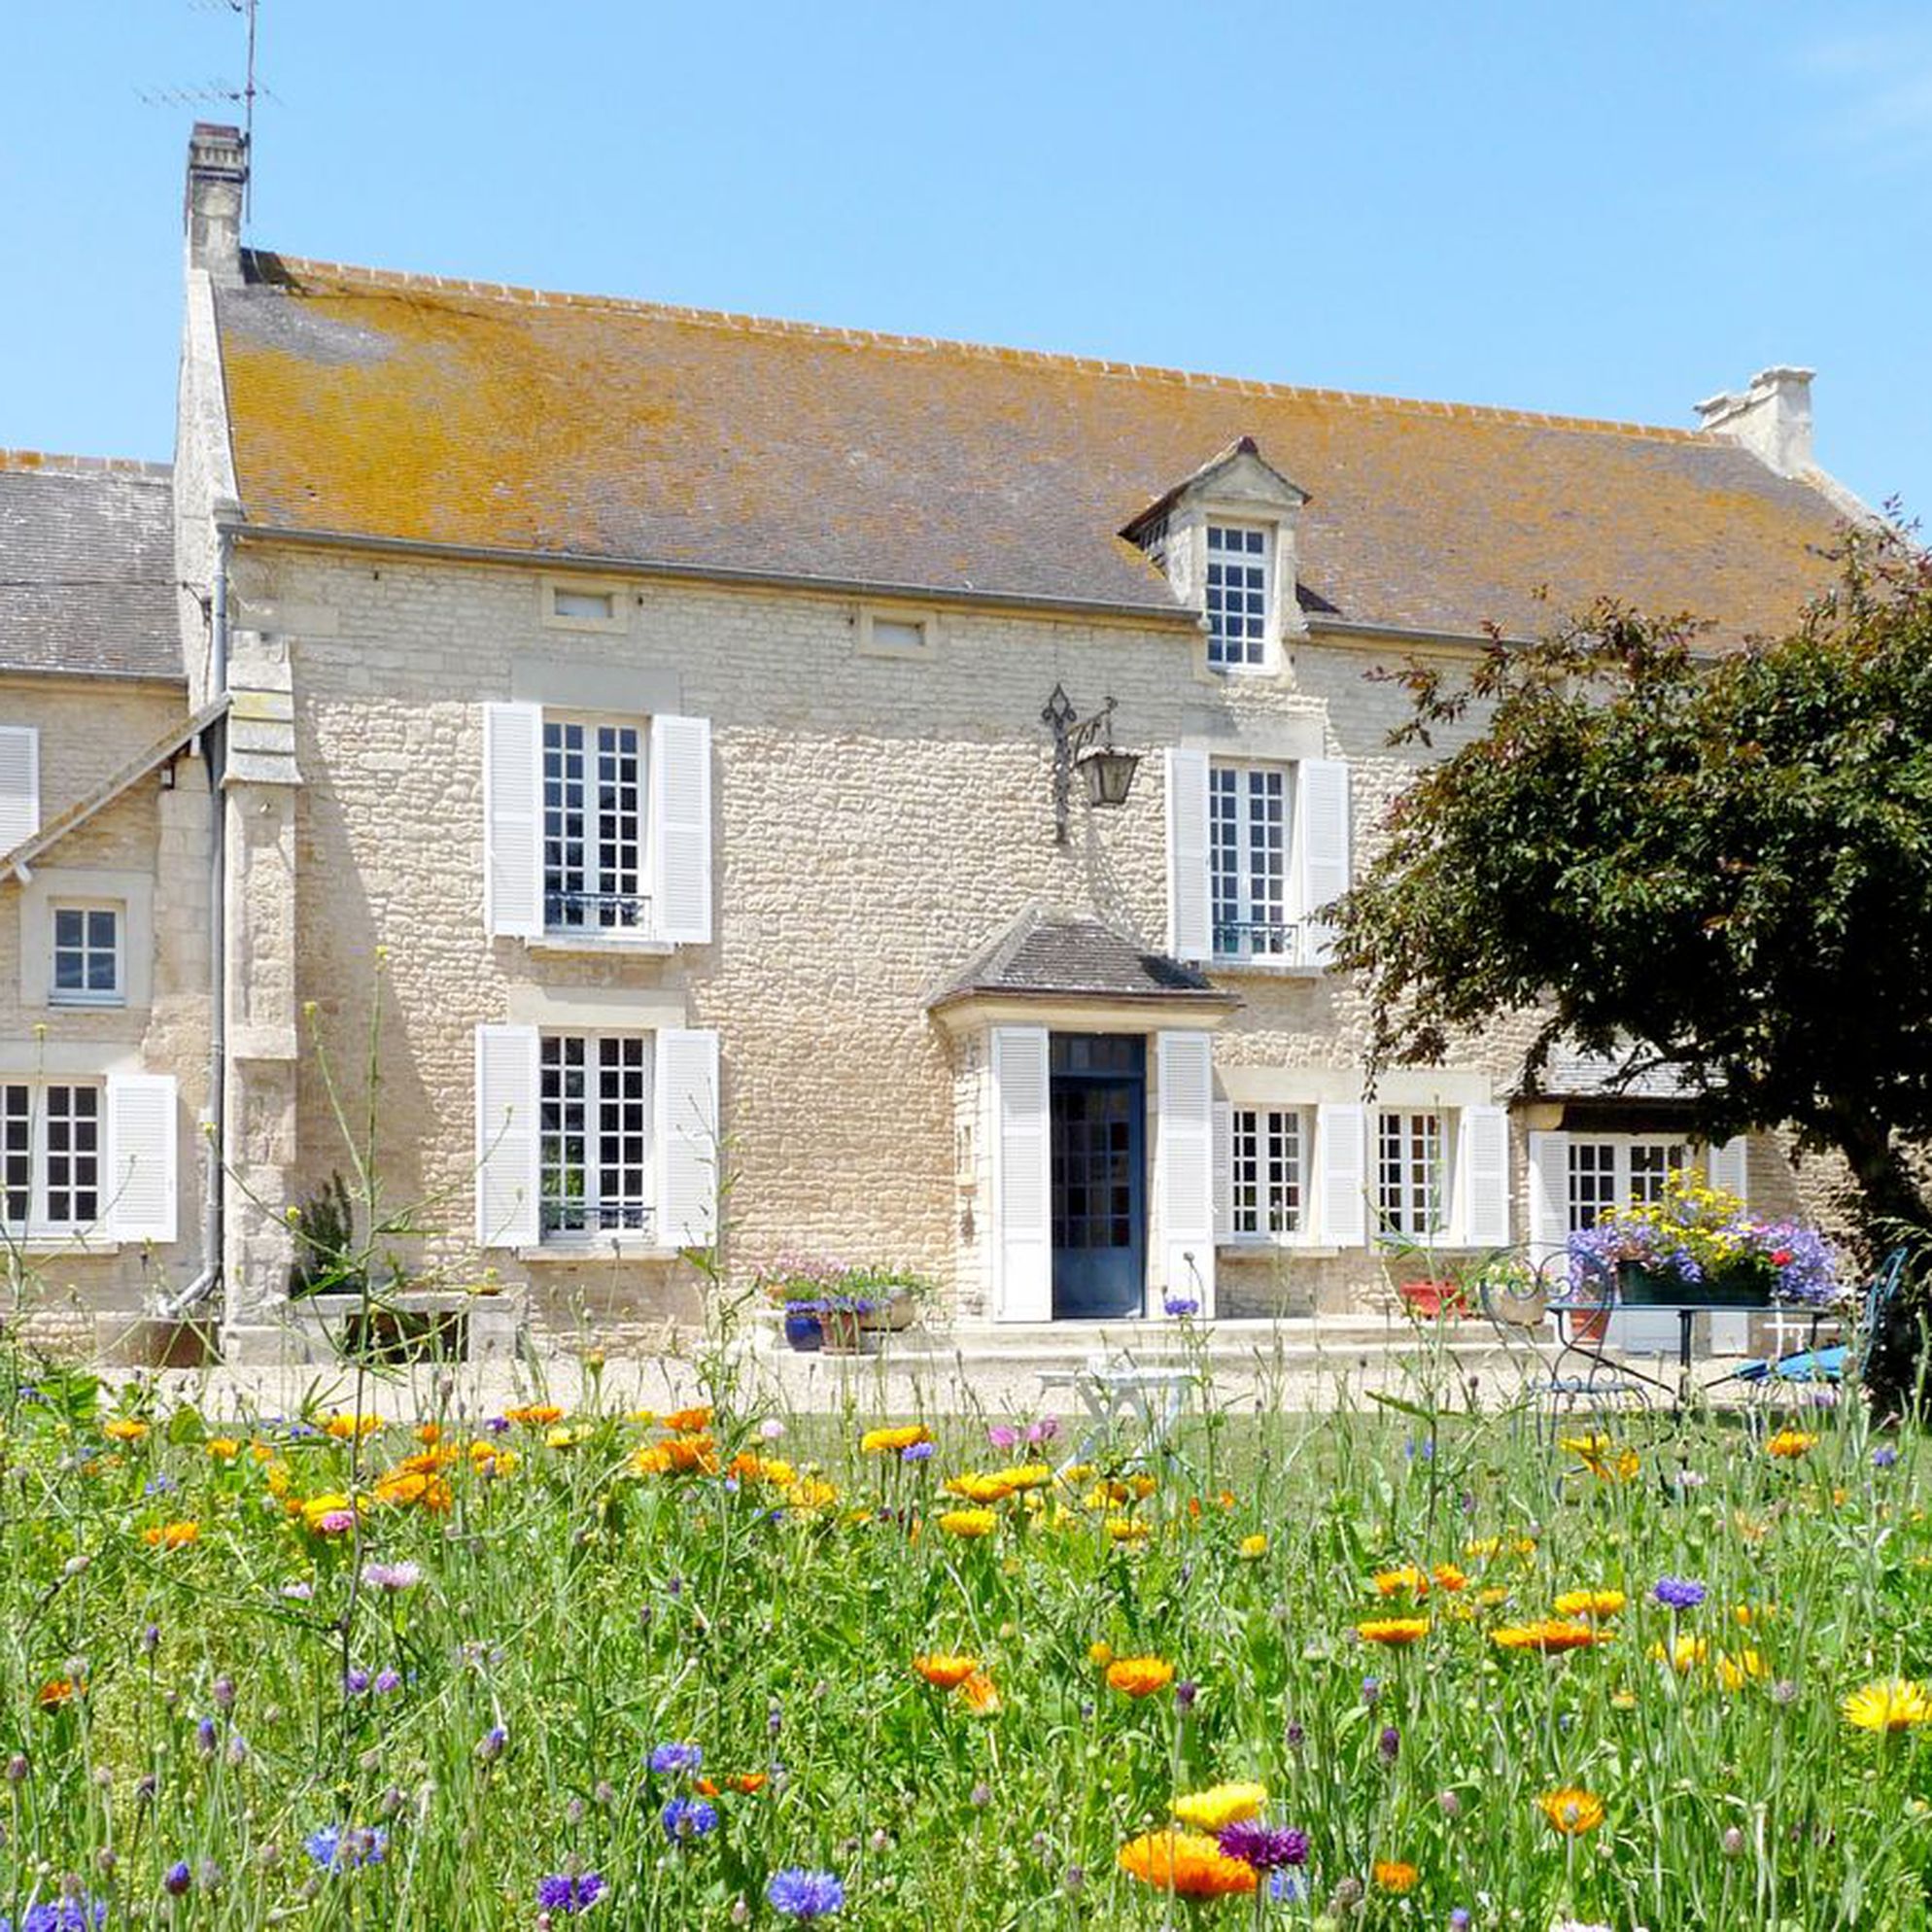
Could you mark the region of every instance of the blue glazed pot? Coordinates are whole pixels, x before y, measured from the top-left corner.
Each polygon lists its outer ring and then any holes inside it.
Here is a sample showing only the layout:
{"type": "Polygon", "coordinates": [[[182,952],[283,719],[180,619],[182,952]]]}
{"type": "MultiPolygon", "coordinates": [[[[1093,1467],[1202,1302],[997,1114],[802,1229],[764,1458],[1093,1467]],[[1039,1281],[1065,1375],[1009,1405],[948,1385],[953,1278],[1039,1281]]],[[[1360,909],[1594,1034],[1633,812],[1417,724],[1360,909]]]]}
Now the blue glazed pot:
{"type": "Polygon", "coordinates": [[[815,1314],[788,1312],[784,1318],[784,1331],[789,1347],[798,1352],[816,1352],[822,1350],[823,1334],[819,1317],[815,1314]]]}

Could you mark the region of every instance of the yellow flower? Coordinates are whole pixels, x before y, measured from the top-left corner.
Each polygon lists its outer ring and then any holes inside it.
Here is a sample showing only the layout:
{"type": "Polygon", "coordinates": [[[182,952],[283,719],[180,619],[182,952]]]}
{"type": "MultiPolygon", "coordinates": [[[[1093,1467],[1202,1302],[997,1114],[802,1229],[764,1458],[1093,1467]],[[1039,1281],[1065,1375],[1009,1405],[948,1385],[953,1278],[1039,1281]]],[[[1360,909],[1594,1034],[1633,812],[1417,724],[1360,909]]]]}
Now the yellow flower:
{"type": "Polygon", "coordinates": [[[993,1535],[998,1523],[997,1514],[990,1508],[969,1508],[946,1512],[939,1517],[939,1526],[947,1534],[960,1538],[977,1539],[993,1535]]]}
{"type": "Polygon", "coordinates": [[[1177,1796],[1170,1806],[1174,1816],[1185,1824],[1212,1834],[1236,1821],[1256,1817],[1266,1804],[1268,1794],[1265,1786],[1258,1782],[1242,1781],[1219,1784],[1199,1792],[1177,1796]]]}
{"type": "Polygon", "coordinates": [[[240,1452],[240,1443],[234,1438],[217,1437],[209,1440],[205,1445],[207,1454],[211,1459],[224,1464],[233,1462],[240,1452]]]}
{"type": "Polygon", "coordinates": [[[1588,1621],[1543,1619],[1526,1625],[1501,1628],[1491,1633],[1492,1639],[1499,1647],[1509,1650],[1533,1650],[1547,1655],[1589,1646],[1605,1639],[1588,1621]]]}
{"type": "Polygon", "coordinates": [[[1173,1681],[1174,1673],[1172,1665],[1160,1658],[1152,1655],[1118,1659],[1109,1664],[1106,1671],[1106,1680],[1110,1688],[1133,1698],[1144,1698],[1164,1688],[1173,1681]]]}
{"type": "Polygon", "coordinates": [[[1668,1650],[1662,1642],[1653,1643],[1649,1655],[1655,1661],[1666,1662],[1680,1675],[1687,1673],[1707,1661],[1708,1650],[1708,1641],[1702,1638],[1682,1634],[1675,1639],[1668,1650]]]}
{"type": "Polygon", "coordinates": [[[1886,1680],[1875,1680],[1846,1695],[1841,1708],[1846,1720],[1857,1728],[1876,1733],[1889,1733],[1932,1723],[1932,1694],[1923,1682],[1897,1678],[1886,1680]]]}
{"type": "Polygon", "coordinates": [[[1420,1879],[1418,1869],[1412,1864],[1402,1861],[1376,1861],[1372,1868],[1373,1881],[1378,1888],[1399,1895],[1411,1891],[1420,1879]]]}
{"type": "Polygon", "coordinates": [[[1112,1517],[1106,1522],[1105,1529],[1108,1539],[1119,1544],[1145,1541],[1150,1534],[1149,1526],[1144,1522],[1124,1517],[1112,1517]]]}
{"type": "Polygon", "coordinates": [[[312,1498],[292,1505],[298,1510],[308,1530],[324,1534],[338,1534],[350,1526],[356,1514],[355,1506],[350,1498],[342,1494],[330,1493],[312,1498]]]}
{"type": "Polygon", "coordinates": [[[1716,1670],[1720,1684],[1725,1691],[1735,1693],[1750,1680],[1763,1677],[1766,1673],[1766,1667],[1760,1653],[1753,1648],[1746,1648],[1739,1652],[1720,1654],[1716,1662],[1716,1670]]]}
{"type": "Polygon", "coordinates": [[[1586,1790],[1573,1787],[1566,1787],[1541,1795],[1536,1801],[1552,1827],[1562,1834],[1572,1836],[1590,1832],[1602,1824],[1604,1817],[1604,1808],[1601,1798],[1586,1790]]]}
{"type": "Polygon", "coordinates": [[[1553,1607],[1560,1616],[1567,1618],[1585,1617],[1599,1620],[1613,1617],[1625,1608],[1628,1602],[1624,1592],[1612,1589],[1584,1589],[1565,1593],[1554,1600],[1553,1607]]]}
{"type": "Polygon", "coordinates": [[[957,1685],[954,1695],[971,1716],[984,1718],[996,1715],[1001,1708],[1001,1700],[990,1676],[983,1671],[976,1671],[957,1685]]]}
{"type": "Polygon", "coordinates": [[[994,1504],[1008,1500],[1015,1492],[1010,1470],[992,1472],[968,1472],[948,1479],[944,1486],[949,1493],[977,1504],[994,1504]]]}
{"type": "Polygon", "coordinates": [[[1447,1592],[1454,1593],[1462,1591],[1467,1583],[1466,1573],[1458,1566],[1451,1564],[1439,1564],[1432,1571],[1432,1577],[1436,1586],[1447,1592]]]}
{"type": "Polygon", "coordinates": [[[908,1448],[930,1440],[929,1432],[922,1424],[899,1427],[876,1429],[867,1432],[861,1436],[860,1451],[868,1455],[896,1454],[908,1448]]]}
{"type": "Polygon", "coordinates": [[[1779,1431],[1771,1436],[1766,1445],[1767,1454],[1776,1459],[1784,1460],[1795,1460],[1809,1453],[1816,1444],[1819,1438],[1816,1434],[1793,1429],[1779,1431]]]}
{"type": "Polygon", "coordinates": [[[328,1417],[325,1427],[329,1436],[337,1440],[346,1440],[356,1437],[365,1437],[381,1428],[381,1417],[371,1414],[358,1414],[339,1412],[328,1417]]]}
{"type": "Polygon", "coordinates": [[[981,1670],[981,1660],[974,1656],[951,1653],[932,1653],[914,1657],[913,1670],[928,1683],[942,1690],[954,1690],[981,1670]]]}
{"type": "Polygon", "coordinates": [[[1357,1634],[1363,1640],[1389,1646],[1404,1646],[1414,1643],[1428,1634],[1431,1620],[1427,1617],[1369,1620],[1357,1625],[1357,1634]]]}
{"type": "Polygon", "coordinates": [[[561,1406],[553,1404],[525,1404],[504,1409],[503,1419],[512,1424],[528,1427],[547,1428],[561,1421],[565,1411],[561,1406]]]}
{"type": "Polygon", "coordinates": [[[1104,1669],[1114,1661],[1115,1654],[1110,1644],[1102,1640],[1097,1640],[1088,1647],[1088,1662],[1096,1668],[1104,1669]]]}
{"type": "Polygon", "coordinates": [[[143,1539],[150,1546],[171,1551],[193,1544],[199,1537],[199,1523],[189,1519],[144,1529],[143,1539]]]}
{"type": "Polygon", "coordinates": [[[1268,1538],[1265,1534],[1259,1533],[1242,1537],[1237,1553],[1244,1561],[1256,1561],[1265,1556],[1269,1547],[1268,1538]]]}
{"type": "Polygon", "coordinates": [[[114,1417],[103,1424],[102,1432],[109,1440],[131,1443],[144,1439],[150,1433],[150,1424],[135,1418],[114,1417]]]}
{"type": "Polygon", "coordinates": [[[1407,1594],[1419,1597],[1426,1595],[1430,1587],[1429,1576],[1414,1565],[1406,1565],[1393,1570],[1377,1573],[1373,1579],[1377,1592],[1384,1597],[1407,1594]]]}

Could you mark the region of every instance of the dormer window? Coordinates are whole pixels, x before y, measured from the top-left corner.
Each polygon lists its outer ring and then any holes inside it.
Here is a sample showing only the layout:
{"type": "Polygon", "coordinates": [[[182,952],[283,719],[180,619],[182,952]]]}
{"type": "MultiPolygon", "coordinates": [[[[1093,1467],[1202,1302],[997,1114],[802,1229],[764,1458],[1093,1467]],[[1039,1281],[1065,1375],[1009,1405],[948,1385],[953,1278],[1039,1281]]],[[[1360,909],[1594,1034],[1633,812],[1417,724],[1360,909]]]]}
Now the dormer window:
{"type": "Polygon", "coordinates": [[[1207,554],[1205,606],[1209,629],[1208,662],[1217,669],[1259,668],[1265,662],[1268,598],[1267,566],[1269,532],[1256,525],[1209,524],[1206,531],[1207,554]]]}

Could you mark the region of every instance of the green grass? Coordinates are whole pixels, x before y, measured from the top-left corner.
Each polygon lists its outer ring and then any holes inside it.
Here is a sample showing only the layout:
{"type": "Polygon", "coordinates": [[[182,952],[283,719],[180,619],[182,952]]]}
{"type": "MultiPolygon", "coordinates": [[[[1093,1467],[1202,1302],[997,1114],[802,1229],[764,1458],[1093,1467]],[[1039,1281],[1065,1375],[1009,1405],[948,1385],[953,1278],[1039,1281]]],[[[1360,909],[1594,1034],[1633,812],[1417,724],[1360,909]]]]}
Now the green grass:
{"type": "Polygon", "coordinates": [[[1025,1458],[989,1448],[982,1424],[937,1423],[931,1462],[860,1455],[861,1417],[835,1424],[719,1408],[715,1456],[791,1457],[816,1491],[717,1473],[636,1472],[663,1429],[594,1405],[561,1423],[490,1432],[445,1415],[447,1508],[374,1501],[374,1479],[422,1446],[398,1424],[353,1445],[302,1424],[235,1424],[232,1460],[210,1453],[215,1421],[162,1412],[140,1440],[111,1441],[89,1385],[46,1383],[38,1399],[0,1380],[0,1917],[79,1888],[106,1903],[108,1926],[529,1928],[541,1875],[595,1870],[609,1890],[577,1923],[670,1931],[780,1922],[763,1899],[771,1873],[797,1864],[840,1875],[846,1925],[1052,1928],[1313,1922],[1335,1902],[1353,1926],[1531,1927],[1571,1917],[1618,1928],[1925,1926],[1932,1751],[1920,1730],[1876,1738],[1846,1723],[1840,1700],[1871,1677],[1932,1675],[1932,1545],[1917,1439],[1882,1467],[1855,1408],[1810,1416],[1815,1447],[1780,1462],[1736,1421],[1631,1422],[1617,1438],[1636,1472],[1598,1474],[1511,1413],[1211,1416],[1190,1423],[1144,1501],[1091,1507],[1086,1479],[999,1504],[992,1536],[964,1542],[940,1531],[944,1477],[1025,1458]],[[1242,1777],[1266,1783],[1269,1818],[1309,1833],[1303,1900],[1175,1904],[1117,1870],[1120,1846],[1163,1822],[1175,1793],[1242,1777]],[[1499,1650],[1489,1633],[1586,1585],[1628,1593],[1605,1643],[1551,1659],[1499,1650]],[[715,1831],[673,1848],[660,1814],[692,1781],[646,1772],[654,1744],[697,1742],[707,1777],[767,1773],[758,1792],[721,1791],[715,1831]],[[1428,1593],[1429,1636],[1409,1650],[1364,1645],[1355,1625],[1390,1612],[1371,1577],[1400,1564],[1464,1569],[1466,1587],[1428,1593]],[[983,1718],[916,1678],[912,1657],[943,1648],[981,1658],[1002,1706],[983,1718]],[[1166,1658],[1196,1694],[1132,1700],[1105,1687],[1093,1644],[1166,1658]],[[382,1827],[386,1855],[359,1870],[320,1870],[303,1841],[327,1824],[382,1827]],[[1566,1784],[1604,1798],[1602,1829],[1565,1841],[1534,1801],[1566,1784]],[[365,1501],[352,1532],[307,1528],[293,1501],[356,1492],[365,1501]],[[1706,1603],[1674,1615],[1646,1598],[1666,1573],[1703,1581],[1706,1603]],[[393,1595],[358,1582],[368,1562],[417,1564],[422,1580],[393,1595]],[[1681,1674],[1650,1653],[1676,1635],[1705,1640],[1705,1659],[1681,1674]],[[1417,1868],[1405,1897],[1371,1883],[1378,1860],[1417,1868]],[[389,1670],[398,1687],[345,1693],[345,1673],[389,1670]],[[197,1539],[167,1551],[143,1532],[190,1521],[197,1539]],[[471,1441],[516,1452],[507,1471],[471,1457],[471,1441]],[[1109,1518],[1146,1524],[1144,1540],[1114,1542],[1109,1518]],[[49,1708],[39,1699],[60,1677],[86,1687],[49,1708]]]}

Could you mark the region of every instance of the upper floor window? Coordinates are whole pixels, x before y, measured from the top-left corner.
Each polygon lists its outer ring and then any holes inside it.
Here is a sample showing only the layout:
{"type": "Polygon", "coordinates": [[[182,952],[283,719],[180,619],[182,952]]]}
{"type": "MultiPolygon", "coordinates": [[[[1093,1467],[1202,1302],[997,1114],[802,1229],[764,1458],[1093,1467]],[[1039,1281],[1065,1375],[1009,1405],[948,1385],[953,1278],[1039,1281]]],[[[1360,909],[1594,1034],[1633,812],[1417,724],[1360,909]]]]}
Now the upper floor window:
{"type": "Polygon", "coordinates": [[[1230,1119],[1230,1227],[1235,1238],[1262,1238],[1304,1231],[1306,1225],[1308,1133],[1306,1117],[1301,1109],[1233,1108],[1230,1119]]]}
{"type": "Polygon", "coordinates": [[[90,1227],[101,1218],[101,1087],[94,1083],[6,1084],[0,1087],[0,1196],[4,1196],[5,1223],[10,1234],[66,1232],[90,1227]]]}
{"type": "Polygon", "coordinates": [[[1450,1198],[1442,1116],[1436,1112],[1383,1110],[1374,1116],[1374,1198],[1380,1229],[1388,1235],[1417,1239],[1442,1235],[1450,1225],[1450,1198]]]}
{"type": "Polygon", "coordinates": [[[120,906],[55,904],[52,910],[52,959],[49,992],[50,1003],[64,1005],[118,1005],[125,1002],[122,942],[124,921],[120,906]]]}
{"type": "Polygon", "coordinates": [[[1216,668],[1250,668],[1263,665],[1268,593],[1267,531],[1256,526],[1209,524],[1206,531],[1207,550],[1205,606],[1209,624],[1208,663],[1216,668]]]}
{"type": "Polygon", "coordinates": [[[1662,1200],[1670,1172],[1686,1167],[1691,1151],[1683,1141],[1623,1135],[1601,1135],[1593,1137],[1570,1136],[1567,1153],[1567,1181],[1568,1227],[1572,1232],[1591,1228],[1606,1209],[1652,1204],[1662,1200]]]}
{"type": "Polygon", "coordinates": [[[540,1234],[545,1239],[611,1233],[649,1234],[653,1219],[652,1078],[655,1039],[645,1034],[545,1034],[539,1042],[540,1234]]]}
{"type": "Polygon", "coordinates": [[[1209,773],[1209,836],[1214,956],[1224,958],[1293,955],[1294,929],[1289,918],[1289,866],[1292,803],[1291,769],[1284,767],[1216,765],[1209,773]]]}
{"type": "Polygon", "coordinates": [[[613,930],[648,931],[650,908],[644,892],[644,733],[637,723],[579,720],[546,716],[543,725],[543,924],[550,931],[613,930]]]}

